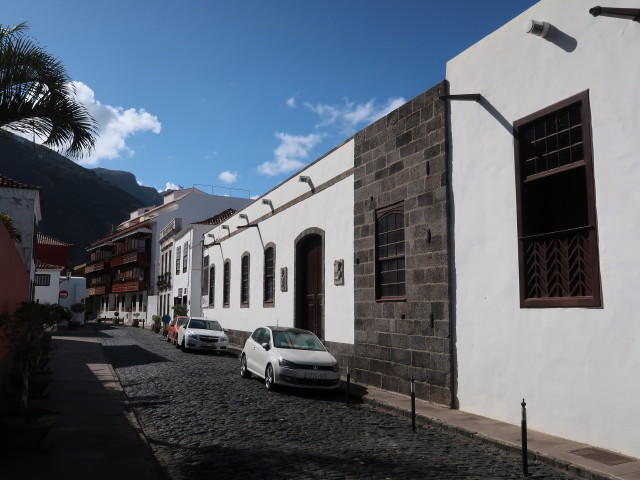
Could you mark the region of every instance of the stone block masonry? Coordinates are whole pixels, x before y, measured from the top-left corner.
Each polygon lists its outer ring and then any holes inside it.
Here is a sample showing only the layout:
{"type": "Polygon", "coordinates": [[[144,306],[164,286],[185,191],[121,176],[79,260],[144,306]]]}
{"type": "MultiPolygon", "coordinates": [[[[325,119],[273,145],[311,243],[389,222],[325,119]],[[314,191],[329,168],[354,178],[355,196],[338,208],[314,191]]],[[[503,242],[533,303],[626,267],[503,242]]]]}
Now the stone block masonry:
{"type": "Polygon", "coordinates": [[[406,394],[409,390],[409,378],[415,378],[417,396],[428,401],[451,406],[453,402],[453,371],[449,287],[449,178],[446,139],[446,101],[438,98],[448,92],[446,82],[442,82],[361,131],[355,135],[354,183],[355,341],[351,370],[355,381],[406,394]],[[385,300],[377,298],[376,211],[401,202],[404,210],[405,260],[406,295],[401,299],[385,300]]]}

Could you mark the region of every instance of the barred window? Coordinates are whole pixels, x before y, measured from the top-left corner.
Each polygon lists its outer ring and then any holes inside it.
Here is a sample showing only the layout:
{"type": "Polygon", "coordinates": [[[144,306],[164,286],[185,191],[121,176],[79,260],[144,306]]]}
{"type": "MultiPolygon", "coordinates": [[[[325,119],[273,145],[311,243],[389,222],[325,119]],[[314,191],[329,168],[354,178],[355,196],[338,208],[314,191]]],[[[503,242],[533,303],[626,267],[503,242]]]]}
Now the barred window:
{"type": "Polygon", "coordinates": [[[224,263],[223,274],[223,307],[229,307],[230,291],[230,261],[228,260],[224,263]]]}
{"type": "Polygon", "coordinates": [[[176,249],[176,275],[179,275],[181,270],[181,264],[180,266],[181,260],[181,248],[179,245],[176,249]]]}
{"type": "Polygon", "coordinates": [[[209,286],[209,255],[203,257],[203,266],[201,278],[201,296],[208,296],[209,286]]]}
{"type": "Polygon", "coordinates": [[[248,253],[245,253],[241,259],[241,293],[240,300],[241,306],[245,307],[249,305],[249,285],[250,271],[249,267],[250,263],[250,257],[248,253]]]}
{"type": "Polygon", "coordinates": [[[187,241],[184,245],[183,250],[183,261],[182,272],[185,273],[187,272],[188,264],[189,243],[187,241]]]}
{"type": "Polygon", "coordinates": [[[376,298],[380,300],[403,300],[406,296],[405,271],[404,215],[404,203],[400,203],[376,211],[376,298]]]}
{"type": "Polygon", "coordinates": [[[50,284],[50,274],[35,274],[34,279],[34,285],[39,286],[49,286],[50,284]]]}
{"type": "Polygon", "coordinates": [[[208,302],[210,307],[214,307],[215,301],[214,303],[215,297],[215,265],[210,265],[209,270],[209,290],[208,294],[209,296],[209,300],[208,302]]]}
{"type": "Polygon", "coordinates": [[[272,303],[274,300],[275,278],[275,249],[272,247],[268,247],[264,253],[264,294],[263,301],[266,303],[272,303]]]}
{"type": "Polygon", "coordinates": [[[514,123],[519,250],[521,307],[592,307],[601,305],[594,181],[588,92],[583,92],[522,119],[514,123]]]}

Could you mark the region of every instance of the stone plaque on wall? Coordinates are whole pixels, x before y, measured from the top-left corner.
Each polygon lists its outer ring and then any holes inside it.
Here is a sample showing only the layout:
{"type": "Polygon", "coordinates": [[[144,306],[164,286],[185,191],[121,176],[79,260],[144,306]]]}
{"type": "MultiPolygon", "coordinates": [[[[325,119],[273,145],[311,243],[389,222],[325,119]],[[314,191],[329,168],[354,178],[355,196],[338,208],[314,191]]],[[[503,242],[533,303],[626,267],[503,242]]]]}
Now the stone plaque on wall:
{"type": "Polygon", "coordinates": [[[280,290],[285,293],[288,289],[287,284],[287,278],[288,274],[287,267],[281,267],[280,270],[280,290]]]}
{"type": "Polygon", "coordinates": [[[337,285],[344,285],[344,259],[334,260],[334,284],[337,285]]]}

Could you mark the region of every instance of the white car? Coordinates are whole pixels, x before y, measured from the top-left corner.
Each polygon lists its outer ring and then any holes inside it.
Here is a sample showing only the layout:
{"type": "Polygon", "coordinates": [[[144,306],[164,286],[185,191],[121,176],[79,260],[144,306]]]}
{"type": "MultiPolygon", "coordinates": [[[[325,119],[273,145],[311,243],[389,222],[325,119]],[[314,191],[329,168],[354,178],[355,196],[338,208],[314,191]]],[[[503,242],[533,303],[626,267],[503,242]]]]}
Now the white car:
{"type": "Polygon", "coordinates": [[[187,321],[182,324],[178,331],[178,336],[177,343],[184,352],[190,349],[214,350],[215,351],[226,350],[228,345],[228,338],[224,330],[218,321],[199,317],[190,317],[187,321]]]}
{"type": "Polygon", "coordinates": [[[339,387],[340,375],[338,362],[327,350],[319,339],[312,332],[298,328],[268,326],[257,328],[246,342],[241,355],[241,364],[240,373],[243,378],[248,378],[253,374],[264,379],[266,388],[272,391],[276,385],[290,386],[300,388],[331,389],[339,387]]]}

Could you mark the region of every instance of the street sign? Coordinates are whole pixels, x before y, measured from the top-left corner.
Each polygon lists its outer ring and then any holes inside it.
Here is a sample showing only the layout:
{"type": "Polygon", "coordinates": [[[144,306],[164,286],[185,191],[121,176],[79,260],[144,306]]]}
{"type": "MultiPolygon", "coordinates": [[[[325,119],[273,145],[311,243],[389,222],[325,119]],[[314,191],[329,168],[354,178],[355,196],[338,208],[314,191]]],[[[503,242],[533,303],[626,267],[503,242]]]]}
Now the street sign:
{"type": "Polygon", "coordinates": [[[59,294],[59,298],[61,299],[65,299],[69,296],[69,292],[65,290],[60,290],[59,294]]]}

